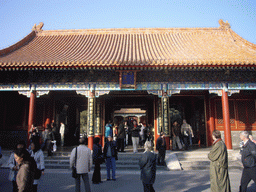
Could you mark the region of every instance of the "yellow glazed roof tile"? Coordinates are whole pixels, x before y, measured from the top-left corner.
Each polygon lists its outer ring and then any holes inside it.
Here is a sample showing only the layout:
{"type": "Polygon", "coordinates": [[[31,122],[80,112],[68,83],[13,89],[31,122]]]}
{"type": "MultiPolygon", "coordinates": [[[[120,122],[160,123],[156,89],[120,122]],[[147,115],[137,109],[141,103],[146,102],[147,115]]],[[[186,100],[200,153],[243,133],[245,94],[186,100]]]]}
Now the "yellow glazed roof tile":
{"type": "Polygon", "coordinates": [[[142,67],[165,66],[169,67],[178,66],[193,66],[197,67],[210,66],[231,66],[256,65],[256,45],[249,42],[244,39],[231,30],[229,24],[219,20],[220,28],[144,28],[122,29],[98,29],[76,30],[65,30],[43,31],[40,27],[36,28],[26,37],[21,41],[14,45],[0,51],[0,68],[5,68],[18,67],[22,68],[31,67],[29,68],[38,67],[86,67],[90,66],[101,67],[107,66],[114,67],[137,66],[142,67]]]}

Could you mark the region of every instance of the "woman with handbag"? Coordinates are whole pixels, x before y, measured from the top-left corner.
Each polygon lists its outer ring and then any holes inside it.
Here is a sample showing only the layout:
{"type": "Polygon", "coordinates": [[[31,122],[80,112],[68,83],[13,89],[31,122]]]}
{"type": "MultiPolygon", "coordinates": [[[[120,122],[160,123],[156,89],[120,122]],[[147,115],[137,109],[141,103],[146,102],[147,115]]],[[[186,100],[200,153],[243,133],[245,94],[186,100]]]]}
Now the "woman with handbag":
{"type": "Polygon", "coordinates": [[[96,137],[95,139],[94,137],[93,143],[94,141],[93,150],[93,162],[95,166],[94,169],[94,171],[92,179],[93,184],[97,184],[101,183],[101,175],[100,171],[101,169],[100,164],[102,164],[104,159],[103,160],[102,146],[98,143],[100,142],[100,138],[96,137]]]}
{"type": "Polygon", "coordinates": [[[40,148],[40,143],[38,142],[32,142],[31,145],[31,152],[30,150],[31,157],[33,157],[37,165],[37,169],[35,175],[33,186],[33,192],[37,192],[37,188],[41,175],[44,175],[44,171],[45,167],[44,162],[44,156],[43,152],[40,148]]]}

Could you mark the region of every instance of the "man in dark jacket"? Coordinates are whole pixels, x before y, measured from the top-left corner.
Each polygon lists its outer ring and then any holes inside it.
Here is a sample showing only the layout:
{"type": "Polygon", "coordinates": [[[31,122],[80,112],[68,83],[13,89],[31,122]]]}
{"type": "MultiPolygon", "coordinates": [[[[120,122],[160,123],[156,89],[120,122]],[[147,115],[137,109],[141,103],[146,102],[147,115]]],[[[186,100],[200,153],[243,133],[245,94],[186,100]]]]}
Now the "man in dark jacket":
{"type": "Polygon", "coordinates": [[[106,142],[104,148],[103,153],[104,157],[106,160],[107,175],[107,179],[109,182],[110,178],[110,169],[112,169],[112,180],[116,180],[115,176],[116,164],[116,160],[118,160],[117,156],[117,152],[116,145],[111,136],[108,136],[108,142],[106,142]]]}
{"type": "Polygon", "coordinates": [[[249,133],[246,131],[242,131],[240,134],[240,138],[243,142],[244,143],[242,147],[241,153],[241,157],[242,163],[244,167],[242,174],[240,188],[240,192],[246,192],[248,184],[252,179],[256,184],[256,146],[249,138],[249,133]]]}
{"type": "Polygon", "coordinates": [[[156,145],[156,150],[158,150],[158,164],[161,165],[165,166],[166,165],[165,161],[166,149],[166,145],[165,136],[163,132],[162,133],[161,131],[160,136],[157,140],[156,145]]]}
{"type": "Polygon", "coordinates": [[[143,184],[144,190],[144,192],[154,192],[153,184],[154,184],[156,176],[156,153],[155,155],[152,151],[152,147],[151,142],[147,141],[146,141],[144,145],[145,151],[139,161],[139,165],[141,170],[141,179],[143,184]]]}
{"type": "Polygon", "coordinates": [[[52,141],[56,140],[55,139],[55,137],[53,133],[49,124],[47,124],[47,126],[44,132],[44,144],[42,144],[46,146],[41,147],[44,149],[46,147],[48,154],[48,156],[52,156],[52,141]]]}
{"type": "Polygon", "coordinates": [[[119,151],[121,148],[121,152],[124,152],[124,145],[125,133],[124,122],[123,122],[119,125],[118,129],[117,140],[117,150],[119,151]]]}

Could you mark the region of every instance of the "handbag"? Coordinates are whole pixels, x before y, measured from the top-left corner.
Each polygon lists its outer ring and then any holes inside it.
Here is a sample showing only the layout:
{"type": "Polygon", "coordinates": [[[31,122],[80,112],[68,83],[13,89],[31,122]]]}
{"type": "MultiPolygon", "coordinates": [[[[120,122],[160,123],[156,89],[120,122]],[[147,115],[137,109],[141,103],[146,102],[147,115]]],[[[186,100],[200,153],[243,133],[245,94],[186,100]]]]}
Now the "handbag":
{"type": "Polygon", "coordinates": [[[77,148],[76,146],[75,160],[75,166],[72,166],[72,176],[73,178],[77,178],[78,176],[76,168],[77,152],[77,148]]]}
{"type": "Polygon", "coordinates": [[[184,136],[189,136],[189,132],[188,131],[184,131],[184,136]]]}
{"type": "Polygon", "coordinates": [[[40,180],[41,174],[42,174],[40,169],[36,168],[35,173],[34,179],[38,180],[39,178],[40,180]]]}
{"type": "Polygon", "coordinates": [[[56,152],[57,150],[56,140],[55,140],[51,142],[54,144],[53,145],[52,150],[52,152],[56,152]]]}

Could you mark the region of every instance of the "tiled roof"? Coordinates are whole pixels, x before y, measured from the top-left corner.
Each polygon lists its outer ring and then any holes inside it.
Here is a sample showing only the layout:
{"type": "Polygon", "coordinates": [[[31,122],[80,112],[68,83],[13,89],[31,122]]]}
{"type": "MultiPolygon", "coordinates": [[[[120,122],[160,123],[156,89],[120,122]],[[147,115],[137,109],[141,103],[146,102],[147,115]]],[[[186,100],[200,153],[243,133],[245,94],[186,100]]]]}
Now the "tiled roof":
{"type": "Polygon", "coordinates": [[[184,67],[188,66],[192,67],[237,66],[256,66],[256,45],[249,42],[238,35],[230,28],[229,24],[219,20],[220,27],[216,28],[164,28],[102,29],[72,30],[50,30],[44,31],[40,29],[36,28],[25,38],[13,46],[0,51],[0,69],[10,68],[14,68],[18,69],[23,68],[74,68],[97,67],[143,67],[184,67]]]}

